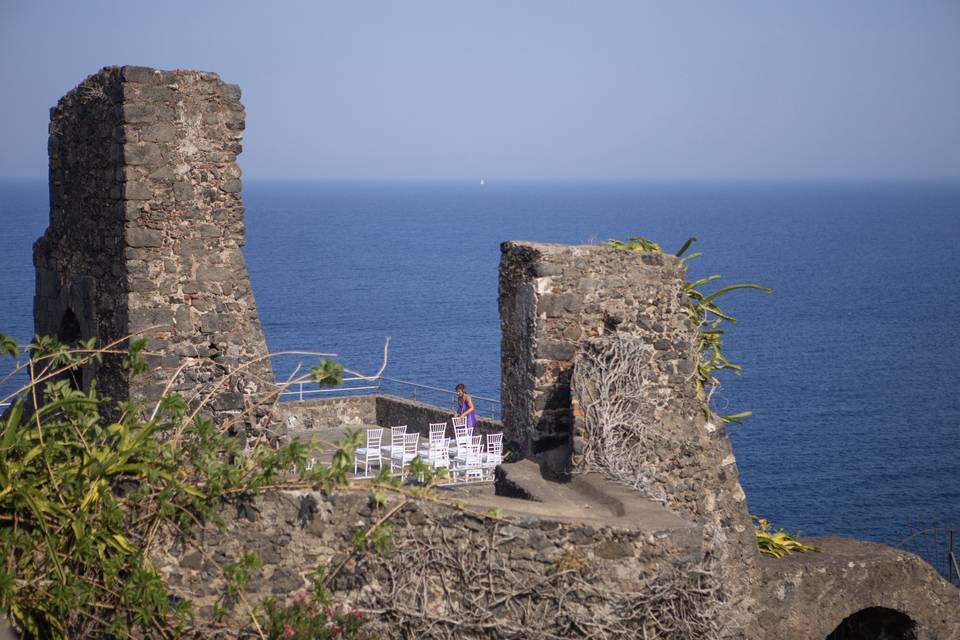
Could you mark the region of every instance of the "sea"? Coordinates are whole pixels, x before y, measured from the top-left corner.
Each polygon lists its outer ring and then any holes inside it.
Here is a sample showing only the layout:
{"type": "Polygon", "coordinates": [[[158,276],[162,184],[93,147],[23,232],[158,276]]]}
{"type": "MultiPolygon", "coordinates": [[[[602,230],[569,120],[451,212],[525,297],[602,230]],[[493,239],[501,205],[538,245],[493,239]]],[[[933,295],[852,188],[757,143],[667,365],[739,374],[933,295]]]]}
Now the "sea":
{"type": "MultiPolygon", "coordinates": [[[[756,283],[772,288],[772,294],[743,290],[720,297],[721,307],[737,319],[724,338],[725,353],[743,367],[742,374],[725,376],[713,402],[721,413],[754,412],[729,431],[750,511],[793,533],[849,535],[894,545],[919,530],[960,524],[960,183],[908,182],[497,182],[272,182],[249,179],[244,184],[247,242],[244,253],[269,350],[333,353],[349,370],[368,375],[380,367],[385,339],[390,338],[386,376],[448,391],[461,382],[477,397],[499,399],[498,265],[501,241],[518,240],[583,244],[641,235],[674,252],[691,236],[701,256],[690,262],[690,277],[721,275],[716,284],[756,283]]],[[[30,247],[47,225],[48,198],[45,180],[0,180],[0,268],[6,283],[0,290],[0,331],[25,343],[31,338],[34,279],[30,247]]],[[[279,357],[273,365],[281,380],[314,363],[314,358],[279,357]]],[[[398,383],[392,390],[447,405],[449,396],[398,383]]]]}

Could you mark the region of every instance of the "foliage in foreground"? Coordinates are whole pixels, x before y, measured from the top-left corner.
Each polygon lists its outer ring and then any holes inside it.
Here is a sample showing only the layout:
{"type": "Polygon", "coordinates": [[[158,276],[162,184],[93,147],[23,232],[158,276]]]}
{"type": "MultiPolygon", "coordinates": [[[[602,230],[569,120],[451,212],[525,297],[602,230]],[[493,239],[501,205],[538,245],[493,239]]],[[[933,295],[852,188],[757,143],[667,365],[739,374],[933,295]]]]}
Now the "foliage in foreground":
{"type": "Polygon", "coordinates": [[[804,544],[799,542],[796,535],[786,533],[782,528],[772,532],[768,521],[755,515],[751,515],[754,524],[757,543],[761,553],[776,558],[784,557],[794,552],[821,551],[819,547],[804,544]]]}
{"type": "MultiPolygon", "coordinates": [[[[38,338],[28,346],[31,356],[14,371],[27,370],[30,382],[9,397],[14,402],[0,424],[0,559],[0,607],[28,637],[49,638],[147,635],[172,638],[190,626],[192,615],[189,602],[174,598],[147,557],[164,533],[180,534],[188,542],[190,529],[208,522],[223,527],[219,514],[225,500],[244,500],[271,487],[296,486],[326,491],[346,485],[356,434],[339,443],[331,464],[305,471],[314,444],[294,441],[275,448],[267,446],[241,452],[238,441],[176,395],[163,396],[147,422],[139,418],[142,407],[99,397],[94,383],[86,393],[77,389],[70,372],[109,353],[122,359],[133,374],[145,370],[143,340],[132,341],[127,349],[95,348],[91,341],[71,349],[50,338],[38,338]],[[105,422],[106,409],[118,408],[116,421],[105,422]]],[[[245,558],[219,567],[230,590],[224,603],[245,606],[255,627],[263,635],[253,606],[245,600],[240,586],[256,559],[245,558]]],[[[314,377],[322,384],[332,385],[339,377],[339,365],[326,360],[314,377]]],[[[276,616],[289,618],[291,627],[304,616],[275,604],[264,619],[268,625],[276,616]]],[[[6,355],[19,356],[15,341],[0,335],[0,346],[6,355]]],[[[360,626],[333,617],[340,632],[360,626]]]]}
{"type": "Polygon", "coordinates": [[[309,595],[303,591],[296,594],[289,605],[284,605],[273,598],[264,601],[265,617],[264,631],[270,640],[327,640],[332,639],[363,640],[371,637],[362,630],[366,622],[361,612],[338,607],[333,604],[323,585],[324,572],[318,569],[312,576],[314,580],[313,590],[309,595]]]}
{"type": "MultiPolygon", "coordinates": [[[[720,275],[711,275],[692,282],[684,282],[683,289],[687,299],[687,313],[692,325],[697,332],[696,348],[699,358],[696,374],[697,391],[703,399],[704,410],[708,417],[713,415],[709,406],[712,390],[720,387],[716,373],[726,370],[739,374],[742,366],[729,361],[722,351],[724,331],[724,323],[735,323],[736,319],[723,311],[716,302],[719,297],[736,290],[752,289],[770,293],[772,289],[751,283],[740,283],[725,286],[709,292],[703,290],[704,286],[719,279],[720,275]]],[[[660,245],[641,236],[633,236],[624,241],[612,239],[606,244],[615,248],[650,253],[665,253],[660,245]]],[[[700,256],[699,252],[683,256],[697,239],[691,236],[674,255],[679,258],[682,268],[686,271],[688,261],[700,256]]],[[[751,414],[750,410],[734,414],[716,416],[725,423],[739,423],[751,414]]]]}

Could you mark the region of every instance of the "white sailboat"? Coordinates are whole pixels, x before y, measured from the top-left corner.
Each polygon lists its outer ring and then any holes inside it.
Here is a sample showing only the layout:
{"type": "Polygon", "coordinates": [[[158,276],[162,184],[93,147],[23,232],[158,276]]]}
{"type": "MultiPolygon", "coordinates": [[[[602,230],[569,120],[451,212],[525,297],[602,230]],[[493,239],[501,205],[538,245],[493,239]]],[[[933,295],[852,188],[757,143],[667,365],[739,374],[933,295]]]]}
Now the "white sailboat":
{"type": "Polygon", "coordinates": [[[484,184],[484,180],[482,177],[480,180],[480,186],[483,186],[484,184]]]}

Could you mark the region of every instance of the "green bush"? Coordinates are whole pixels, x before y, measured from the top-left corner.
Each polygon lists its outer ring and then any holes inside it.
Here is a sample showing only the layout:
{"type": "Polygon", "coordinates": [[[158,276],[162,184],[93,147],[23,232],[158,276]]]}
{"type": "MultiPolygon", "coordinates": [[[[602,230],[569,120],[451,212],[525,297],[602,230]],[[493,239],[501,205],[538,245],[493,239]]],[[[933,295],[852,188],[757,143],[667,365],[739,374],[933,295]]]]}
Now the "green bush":
{"type": "MultiPolygon", "coordinates": [[[[243,458],[237,441],[174,393],[161,398],[150,420],[140,419],[142,407],[131,403],[116,403],[97,394],[95,382],[86,393],[77,389],[69,374],[88,363],[119,351],[114,347],[97,349],[91,342],[70,348],[50,338],[38,338],[27,347],[31,356],[16,368],[29,374],[29,382],[10,397],[13,402],[0,425],[0,559],[0,607],[26,636],[36,638],[157,636],[173,638],[189,627],[192,618],[189,601],[174,599],[148,557],[163,533],[188,534],[194,527],[208,523],[223,525],[218,515],[225,500],[250,497],[266,489],[289,485],[328,491],[346,485],[356,434],[339,443],[332,464],[305,471],[310,445],[295,441],[276,448],[258,446],[243,458]],[[293,467],[299,472],[292,476],[285,472],[293,467]],[[102,415],[120,416],[107,422],[102,415]]],[[[220,568],[237,601],[248,609],[251,622],[261,632],[253,607],[237,586],[248,576],[252,561],[247,558],[220,568]]],[[[298,604],[288,611],[274,602],[267,620],[283,618],[301,636],[319,620],[298,604]]],[[[135,373],[145,369],[143,341],[132,341],[122,353],[124,366],[135,373]]],[[[320,384],[335,384],[343,367],[326,360],[315,374],[320,384]]],[[[16,357],[20,354],[14,341],[0,334],[0,352],[16,357]]],[[[342,630],[358,628],[359,622],[333,617],[342,630]]]]}

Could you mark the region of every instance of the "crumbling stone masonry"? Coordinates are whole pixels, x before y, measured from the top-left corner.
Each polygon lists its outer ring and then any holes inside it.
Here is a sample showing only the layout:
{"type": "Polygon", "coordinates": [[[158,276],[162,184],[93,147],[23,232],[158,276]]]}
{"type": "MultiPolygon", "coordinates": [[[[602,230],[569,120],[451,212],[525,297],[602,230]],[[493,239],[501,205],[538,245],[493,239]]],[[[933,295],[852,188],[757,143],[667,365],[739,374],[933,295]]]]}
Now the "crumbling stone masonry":
{"type": "Polygon", "coordinates": [[[216,391],[208,408],[225,416],[242,413],[245,398],[272,387],[273,377],[241,250],[244,240],[240,171],[236,161],[245,120],[239,87],[222,82],[216,74],[192,71],[163,71],[129,66],[103,68],[63,97],[51,111],[49,144],[50,222],[46,233],[35,243],[36,289],[34,312],[36,333],[57,335],[66,342],[94,337],[104,346],[133,333],[149,338],[150,372],[132,380],[120,366],[120,356],[106,357],[101,365],[87,367],[78,383],[86,388],[95,374],[101,391],[117,399],[156,400],[168,382],[188,397],[205,385],[216,391]],[[243,362],[246,369],[224,379],[224,375],[243,362]]]}
{"type": "Polygon", "coordinates": [[[574,246],[534,243],[504,242],[501,247],[499,294],[501,325],[501,396],[504,427],[509,437],[526,455],[542,459],[550,458],[550,470],[560,473],[567,467],[572,447],[573,423],[570,388],[573,361],[583,340],[610,334],[634,336],[648,341],[656,352],[648,383],[660,390],[659,408],[682,416],[690,413],[693,398],[687,380],[695,368],[696,356],[691,350],[691,330],[682,309],[683,270],[669,256],[613,250],[604,246],[574,246]]]}
{"type": "MultiPolygon", "coordinates": [[[[683,290],[684,272],[675,259],[667,255],[626,251],[598,245],[582,246],[504,242],[500,267],[500,290],[503,424],[512,441],[528,456],[539,461],[549,475],[583,470],[583,439],[588,435],[583,416],[574,415],[574,400],[586,405],[590,398],[576,391],[593,391],[593,371],[583,381],[584,390],[571,389],[576,364],[583,371],[583,358],[617,346],[612,340],[630,340],[636,376],[628,377],[613,391],[618,397],[635,396],[627,418],[638,434],[647,427],[652,436],[642,443],[624,443],[620,456],[636,461],[649,479],[643,490],[678,514],[705,526],[705,549],[719,560],[732,619],[748,616],[753,603],[751,578],[758,551],[732,451],[722,427],[708,422],[697,395],[694,376],[697,359],[695,333],[687,318],[683,290]]],[[[625,481],[601,465],[591,468],[617,481],[625,481]]]]}

